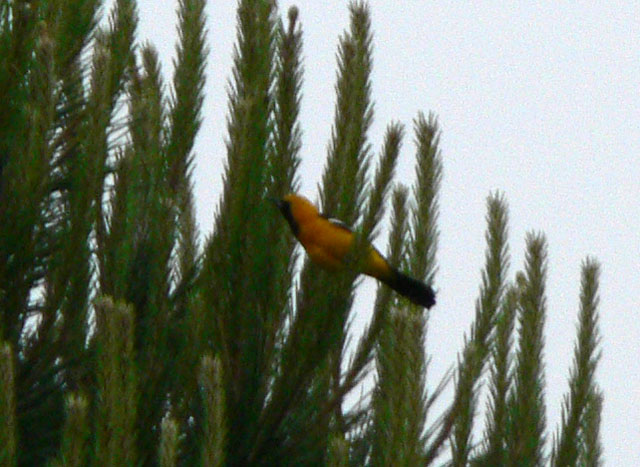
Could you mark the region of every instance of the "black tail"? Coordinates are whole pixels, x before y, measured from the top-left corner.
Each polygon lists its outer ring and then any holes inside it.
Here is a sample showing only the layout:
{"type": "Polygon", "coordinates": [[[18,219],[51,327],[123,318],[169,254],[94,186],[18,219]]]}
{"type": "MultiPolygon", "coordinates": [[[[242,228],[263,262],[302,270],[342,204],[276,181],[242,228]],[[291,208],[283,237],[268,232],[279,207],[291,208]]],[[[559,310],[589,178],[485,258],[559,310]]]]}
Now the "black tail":
{"type": "Polygon", "coordinates": [[[414,303],[427,308],[431,308],[436,302],[435,297],[435,293],[431,286],[410,277],[398,271],[394,271],[392,278],[384,282],[398,293],[404,296],[414,303]]]}

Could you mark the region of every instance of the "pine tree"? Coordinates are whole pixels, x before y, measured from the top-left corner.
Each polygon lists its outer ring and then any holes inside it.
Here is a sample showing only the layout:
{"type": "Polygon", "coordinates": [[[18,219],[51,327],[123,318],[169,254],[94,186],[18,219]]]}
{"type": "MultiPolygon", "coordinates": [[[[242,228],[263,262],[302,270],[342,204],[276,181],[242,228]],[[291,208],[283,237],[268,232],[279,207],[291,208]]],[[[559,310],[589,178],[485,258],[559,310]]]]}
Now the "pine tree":
{"type": "Polygon", "coordinates": [[[387,256],[391,264],[428,283],[436,284],[439,200],[445,162],[439,146],[440,131],[436,116],[419,113],[414,122],[416,169],[411,189],[393,181],[405,131],[402,122],[389,122],[378,154],[372,147],[374,41],[369,4],[360,0],[349,3],[349,24],[338,42],[335,113],[326,161],[317,197],[323,211],[352,225],[357,239],[343,272],[326,272],[307,260],[299,262],[299,249],[269,199],[298,190],[303,131],[298,119],[303,101],[303,30],[295,7],[282,19],[273,0],[240,0],[228,110],[224,183],[211,235],[201,243],[193,195],[194,146],[201,123],[208,47],[204,0],[179,0],[175,72],[167,85],[155,47],[138,42],[136,1],[116,0],[105,22],[99,0],[8,1],[0,2],[0,265],[0,462],[4,465],[428,465],[440,459],[448,440],[452,465],[543,465],[549,458],[554,465],[602,465],[600,430],[603,395],[595,379],[598,357],[598,263],[590,258],[583,263],[577,342],[561,424],[552,446],[547,446],[544,367],[546,240],[542,234],[529,234],[523,274],[508,278],[506,198],[495,193],[488,197],[486,258],[474,320],[453,371],[432,379],[425,350],[430,314],[379,285],[371,319],[358,341],[351,343],[359,265],[369,243],[381,235],[386,205],[393,206],[387,256]],[[482,442],[474,440],[483,369],[488,368],[487,417],[482,442]],[[453,397],[444,413],[434,414],[433,405],[453,379],[453,397]],[[356,404],[345,403],[347,394],[372,390],[356,404]]]}

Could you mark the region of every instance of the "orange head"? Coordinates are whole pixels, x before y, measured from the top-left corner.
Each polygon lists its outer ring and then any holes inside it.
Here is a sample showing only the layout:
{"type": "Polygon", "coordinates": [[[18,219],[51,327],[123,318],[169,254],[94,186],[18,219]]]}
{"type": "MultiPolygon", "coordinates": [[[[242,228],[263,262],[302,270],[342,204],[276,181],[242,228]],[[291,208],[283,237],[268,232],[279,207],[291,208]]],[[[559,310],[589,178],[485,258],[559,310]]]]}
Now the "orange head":
{"type": "Polygon", "coordinates": [[[293,193],[285,195],[281,200],[275,200],[276,204],[289,224],[295,236],[298,234],[300,225],[313,220],[319,216],[319,213],[317,209],[309,200],[304,197],[293,193]]]}

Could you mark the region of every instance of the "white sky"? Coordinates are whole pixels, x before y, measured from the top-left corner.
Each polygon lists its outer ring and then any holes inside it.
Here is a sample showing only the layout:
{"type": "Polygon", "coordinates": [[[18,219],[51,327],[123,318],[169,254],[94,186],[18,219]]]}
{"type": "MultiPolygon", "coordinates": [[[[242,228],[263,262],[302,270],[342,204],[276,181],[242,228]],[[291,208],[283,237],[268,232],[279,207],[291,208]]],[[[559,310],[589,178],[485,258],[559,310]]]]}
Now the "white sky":
{"type": "MultiPolygon", "coordinates": [[[[566,392],[576,330],[581,259],[591,254],[602,262],[600,322],[603,354],[597,377],[605,392],[602,435],[607,465],[640,465],[640,321],[632,317],[639,312],[640,186],[640,12],[634,2],[528,2],[506,7],[504,2],[441,2],[373,0],[371,4],[374,38],[373,98],[375,102],[375,120],[370,136],[376,150],[380,147],[386,124],[397,119],[409,126],[419,110],[436,112],[441,124],[444,177],[441,195],[439,270],[436,282],[439,301],[430,320],[428,349],[433,358],[428,379],[433,386],[456,357],[472,321],[484,255],[485,199],[491,190],[503,190],[510,205],[511,277],[522,265],[525,232],[532,229],[545,231],[549,243],[548,306],[545,355],[547,391],[548,440],[552,439],[559,421],[562,395],[566,392]]],[[[347,1],[280,1],[281,13],[294,3],[299,7],[304,36],[304,81],[301,119],[303,132],[302,192],[314,200],[324,164],[334,109],[335,55],[338,36],[349,24],[347,1]]],[[[230,75],[232,47],[235,40],[235,1],[210,1],[207,8],[209,56],[203,126],[198,137],[195,177],[198,218],[203,232],[210,232],[222,182],[226,109],[226,84],[230,75]]],[[[171,77],[174,50],[177,1],[140,0],[140,40],[150,40],[160,51],[167,83],[171,77]]],[[[404,145],[396,179],[409,183],[413,180],[414,148],[410,131],[404,145]]],[[[376,283],[367,279],[357,305],[368,311],[376,283]]],[[[380,238],[376,244],[384,249],[387,240],[380,238]]]]}

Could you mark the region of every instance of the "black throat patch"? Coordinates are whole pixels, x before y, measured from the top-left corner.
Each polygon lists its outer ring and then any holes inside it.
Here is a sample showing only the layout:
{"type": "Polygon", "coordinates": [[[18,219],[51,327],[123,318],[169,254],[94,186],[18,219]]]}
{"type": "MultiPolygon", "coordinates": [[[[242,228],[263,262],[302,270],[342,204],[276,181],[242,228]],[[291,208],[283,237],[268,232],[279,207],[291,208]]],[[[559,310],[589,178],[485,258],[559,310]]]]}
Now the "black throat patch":
{"type": "Polygon", "coordinates": [[[279,209],[289,224],[293,233],[297,238],[299,231],[299,227],[292,214],[291,210],[291,206],[289,202],[285,201],[280,201],[278,204],[279,209]]]}

